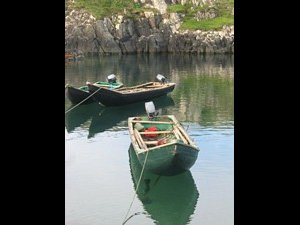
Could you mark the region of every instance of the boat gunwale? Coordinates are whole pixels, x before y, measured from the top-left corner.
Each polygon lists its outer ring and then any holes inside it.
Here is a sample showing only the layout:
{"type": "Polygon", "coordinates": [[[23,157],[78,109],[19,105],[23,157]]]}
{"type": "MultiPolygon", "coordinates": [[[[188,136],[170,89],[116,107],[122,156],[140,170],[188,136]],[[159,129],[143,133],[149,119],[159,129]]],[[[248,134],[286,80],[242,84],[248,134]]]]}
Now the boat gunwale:
{"type": "MultiPolygon", "coordinates": [[[[172,123],[173,128],[172,132],[174,132],[174,128],[177,128],[179,131],[179,127],[181,128],[180,130],[183,136],[188,140],[189,144],[185,143],[181,143],[177,138],[175,141],[175,139],[168,143],[157,146],[155,146],[150,148],[144,149],[140,147],[138,142],[135,136],[134,131],[133,123],[135,123],[137,117],[129,117],[128,120],[128,126],[130,131],[130,135],[132,138],[132,143],[137,153],[138,154],[162,148],[167,147],[171,145],[182,145],[193,149],[199,152],[200,150],[196,145],[189,137],[187,133],[181,126],[177,119],[172,115],[164,115],[164,117],[167,117],[171,119],[173,124],[172,123]]],[[[151,124],[152,120],[148,122],[151,124]]],[[[157,121],[152,121],[154,122],[159,122],[157,121]]],[[[143,143],[145,144],[144,141],[143,139],[143,143]]]]}
{"type": "MultiPolygon", "coordinates": [[[[154,91],[163,90],[172,87],[176,85],[176,83],[170,83],[159,86],[161,87],[156,87],[150,88],[147,90],[138,90],[140,88],[144,88],[142,87],[146,86],[147,83],[140,86],[141,85],[130,87],[123,87],[116,89],[108,89],[102,90],[106,92],[111,92],[122,95],[126,95],[141,94],[154,91]],[[132,92],[128,92],[126,91],[130,91],[130,89],[134,90],[132,92]],[[133,89],[137,88],[137,90],[135,90],[133,89]]],[[[154,82],[150,82],[147,84],[152,83],[156,83],[154,82]]],[[[94,84],[90,84],[88,85],[92,85],[94,84]]],[[[97,87],[96,85],[93,86],[97,87]]]]}

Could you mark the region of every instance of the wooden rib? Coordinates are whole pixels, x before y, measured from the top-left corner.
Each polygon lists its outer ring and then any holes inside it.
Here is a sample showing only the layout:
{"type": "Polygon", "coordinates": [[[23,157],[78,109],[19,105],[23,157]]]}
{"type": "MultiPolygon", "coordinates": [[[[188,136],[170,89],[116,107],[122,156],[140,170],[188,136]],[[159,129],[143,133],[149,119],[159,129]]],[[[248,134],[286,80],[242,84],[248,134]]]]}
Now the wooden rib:
{"type": "Polygon", "coordinates": [[[148,149],[141,136],[137,129],[134,129],[135,134],[136,138],[140,145],[140,146],[146,150],[148,150],[148,149]]]}
{"type": "Polygon", "coordinates": [[[158,124],[174,124],[174,122],[170,122],[158,121],[147,121],[139,120],[141,121],[136,120],[132,120],[133,123],[143,123],[158,124]]]}
{"type": "Polygon", "coordinates": [[[183,136],[187,139],[189,143],[193,143],[193,142],[187,134],[185,130],[179,125],[176,127],[182,132],[183,136]]]}
{"type": "Polygon", "coordinates": [[[180,140],[181,139],[177,132],[176,133],[173,129],[173,132],[177,139],[180,140]]]}
{"type": "Polygon", "coordinates": [[[188,142],[184,136],[182,135],[177,126],[174,127],[174,132],[176,132],[180,137],[182,141],[186,144],[188,144],[188,142]]]}
{"type": "Polygon", "coordinates": [[[134,129],[134,134],[136,141],[138,144],[141,149],[143,145],[142,144],[140,140],[136,134],[136,133],[134,129]]]}
{"type": "Polygon", "coordinates": [[[142,132],[138,132],[141,134],[162,134],[171,133],[174,131],[169,130],[167,131],[156,131],[142,132]]]}

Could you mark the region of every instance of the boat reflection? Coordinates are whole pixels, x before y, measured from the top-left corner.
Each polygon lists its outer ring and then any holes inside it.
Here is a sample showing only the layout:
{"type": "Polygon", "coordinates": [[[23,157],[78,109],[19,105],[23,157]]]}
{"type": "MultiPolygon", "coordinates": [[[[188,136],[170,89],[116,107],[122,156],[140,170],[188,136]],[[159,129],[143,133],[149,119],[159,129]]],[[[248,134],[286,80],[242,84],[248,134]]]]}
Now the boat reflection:
{"type": "Polygon", "coordinates": [[[72,105],[65,111],[69,111],[65,114],[65,126],[67,130],[68,134],[69,133],[75,130],[75,129],[83,124],[94,116],[98,115],[102,108],[98,103],[93,103],[89,104],[84,104],[80,105],[73,109],[70,109],[74,106],[72,105]]]}
{"type": "MultiPolygon", "coordinates": [[[[97,133],[103,132],[109,129],[119,130],[126,129],[127,131],[127,121],[128,117],[142,115],[146,115],[145,109],[144,102],[139,102],[132,104],[123,106],[111,107],[103,107],[99,114],[93,116],[89,129],[89,138],[93,137],[97,133]]],[[[156,109],[162,110],[175,104],[172,98],[168,96],[163,96],[152,100],[154,101],[156,109]]]]}
{"type": "MultiPolygon", "coordinates": [[[[172,225],[185,225],[189,223],[194,212],[198,200],[199,194],[191,173],[190,170],[175,176],[161,176],[148,172],[144,171],[137,193],[138,197],[143,204],[145,210],[153,220],[155,224],[172,225]]],[[[129,158],[131,174],[134,185],[134,189],[136,189],[142,168],[137,158],[132,145],[129,146],[129,158]]]]}
{"type": "MultiPolygon", "coordinates": [[[[93,103],[86,105],[80,105],[68,112],[65,116],[65,125],[68,133],[72,132],[78,127],[90,120],[90,124],[87,128],[89,133],[87,138],[92,138],[98,133],[106,131],[110,129],[118,130],[127,129],[127,121],[128,117],[142,115],[146,115],[145,109],[144,102],[139,102],[132,104],[123,106],[111,107],[103,107],[97,103],[93,103]]],[[[169,96],[163,96],[158,98],[152,99],[157,109],[163,112],[167,108],[175,105],[173,99],[169,96]]],[[[72,107],[71,105],[69,109],[72,107]]]]}

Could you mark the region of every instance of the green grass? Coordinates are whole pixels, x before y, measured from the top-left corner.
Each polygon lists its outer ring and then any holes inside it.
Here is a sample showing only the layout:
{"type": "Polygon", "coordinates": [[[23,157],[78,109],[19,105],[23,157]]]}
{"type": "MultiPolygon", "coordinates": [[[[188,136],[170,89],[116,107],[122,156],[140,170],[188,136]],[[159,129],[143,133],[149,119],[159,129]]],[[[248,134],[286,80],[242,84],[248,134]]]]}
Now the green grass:
{"type": "Polygon", "coordinates": [[[198,30],[217,30],[221,29],[224,25],[233,25],[234,23],[234,22],[233,18],[223,17],[215,17],[217,18],[198,21],[194,19],[189,19],[183,22],[182,26],[181,24],[181,29],[198,30]]]}
{"type": "Polygon", "coordinates": [[[171,13],[185,13],[187,11],[187,7],[186,5],[176,4],[171,4],[173,5],[169,5],[167,9],[168,12],[171,13]]]}
{"type": "MultiPolygon", "coordinates": [[[[196,11],[204,11],[208,9],[207,4],[201,7],[197,7],[193,8],[191,4],[182,5],[180,4],[173,4],[168,6],[168,12],[184,13],[185,15],[181,29],[199,30],[217,30],[221,29],[225,25],[234,25],[234,19],[232,14],[231,16],[232,9],[234,4],[234,0],[219,0],[216,6],[217,6],[218,17],[217,18],[198,21],[194,18],[196,11]]],[[[111,15],[124,14],[124,8],[127,11],[126,16],[130,18],[135,18],[139,17],[141,12],[150,10],[156,12],[156,10],[152,9],[146,9],[142,7],[139,3],[136,3],[132,0],[75,0],[75,8],[83,8],[90,12],[94,16],[98,19],[102,19],[111,15]]]]}
{"type": "Polygon", "coordinates": [[[124,13],[124,9],[125,9],[129,11],[135,9],[133,10],[137,10],[141,7],[140,6],[139,4],[135,3],[131,0],[76,0],[75,3],[75,7],[78,8],[83,8],[90,12],[90,13],[98,19],[101,19],[107,16],[111,16],[111,15],[120,13],[124,13]]]}
{"type": "Polygon", "coordinates": [[[220,30],[225,25],[234,25],[234,17],[232,14],[232,10],[234,6],[234,0],[219,0],[216,4],[215,8],[217,12],[218,16],[216,18],[197,21],[195,18],[195,14],[199,11],[203,11],[204,12],[208,10],[209,10],[209,6],[205,5],[201,7],[200,6],[192,9],[190,7],[185,11],[186,15],[181,26],[181,29],[196,30],[220,30]]]}

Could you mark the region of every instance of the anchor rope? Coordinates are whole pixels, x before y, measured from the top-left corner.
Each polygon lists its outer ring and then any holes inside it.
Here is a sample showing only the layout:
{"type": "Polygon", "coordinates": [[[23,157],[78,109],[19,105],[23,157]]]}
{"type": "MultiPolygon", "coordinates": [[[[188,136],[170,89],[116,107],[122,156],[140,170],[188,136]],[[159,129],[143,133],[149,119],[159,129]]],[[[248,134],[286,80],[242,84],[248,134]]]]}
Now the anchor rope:
{"type": "Polygon", "coordinates": [[[98,90],[93,93],[77,104],[71,108],[66,111],[65,114],[69,112],[81,104],[81,103],[85,101],[96,93],[102,88],[100,87],[99,86],[98,90]]]}
{"type": "Polygon", "coordinates": [[[135,194],[134,195],[131,203],[125,217],[123,223],[122,221],[122,225],[123,225],[131,218],[130,216],[127,220],[127,217],[129,213],[133,203],[137,194],[137,193],[140,183],[144,170],[148,156],[149,151],[147,151],[144,162],[142,169],[141,174],[138,181],[137,186],[135,190],[135,194]]]}

